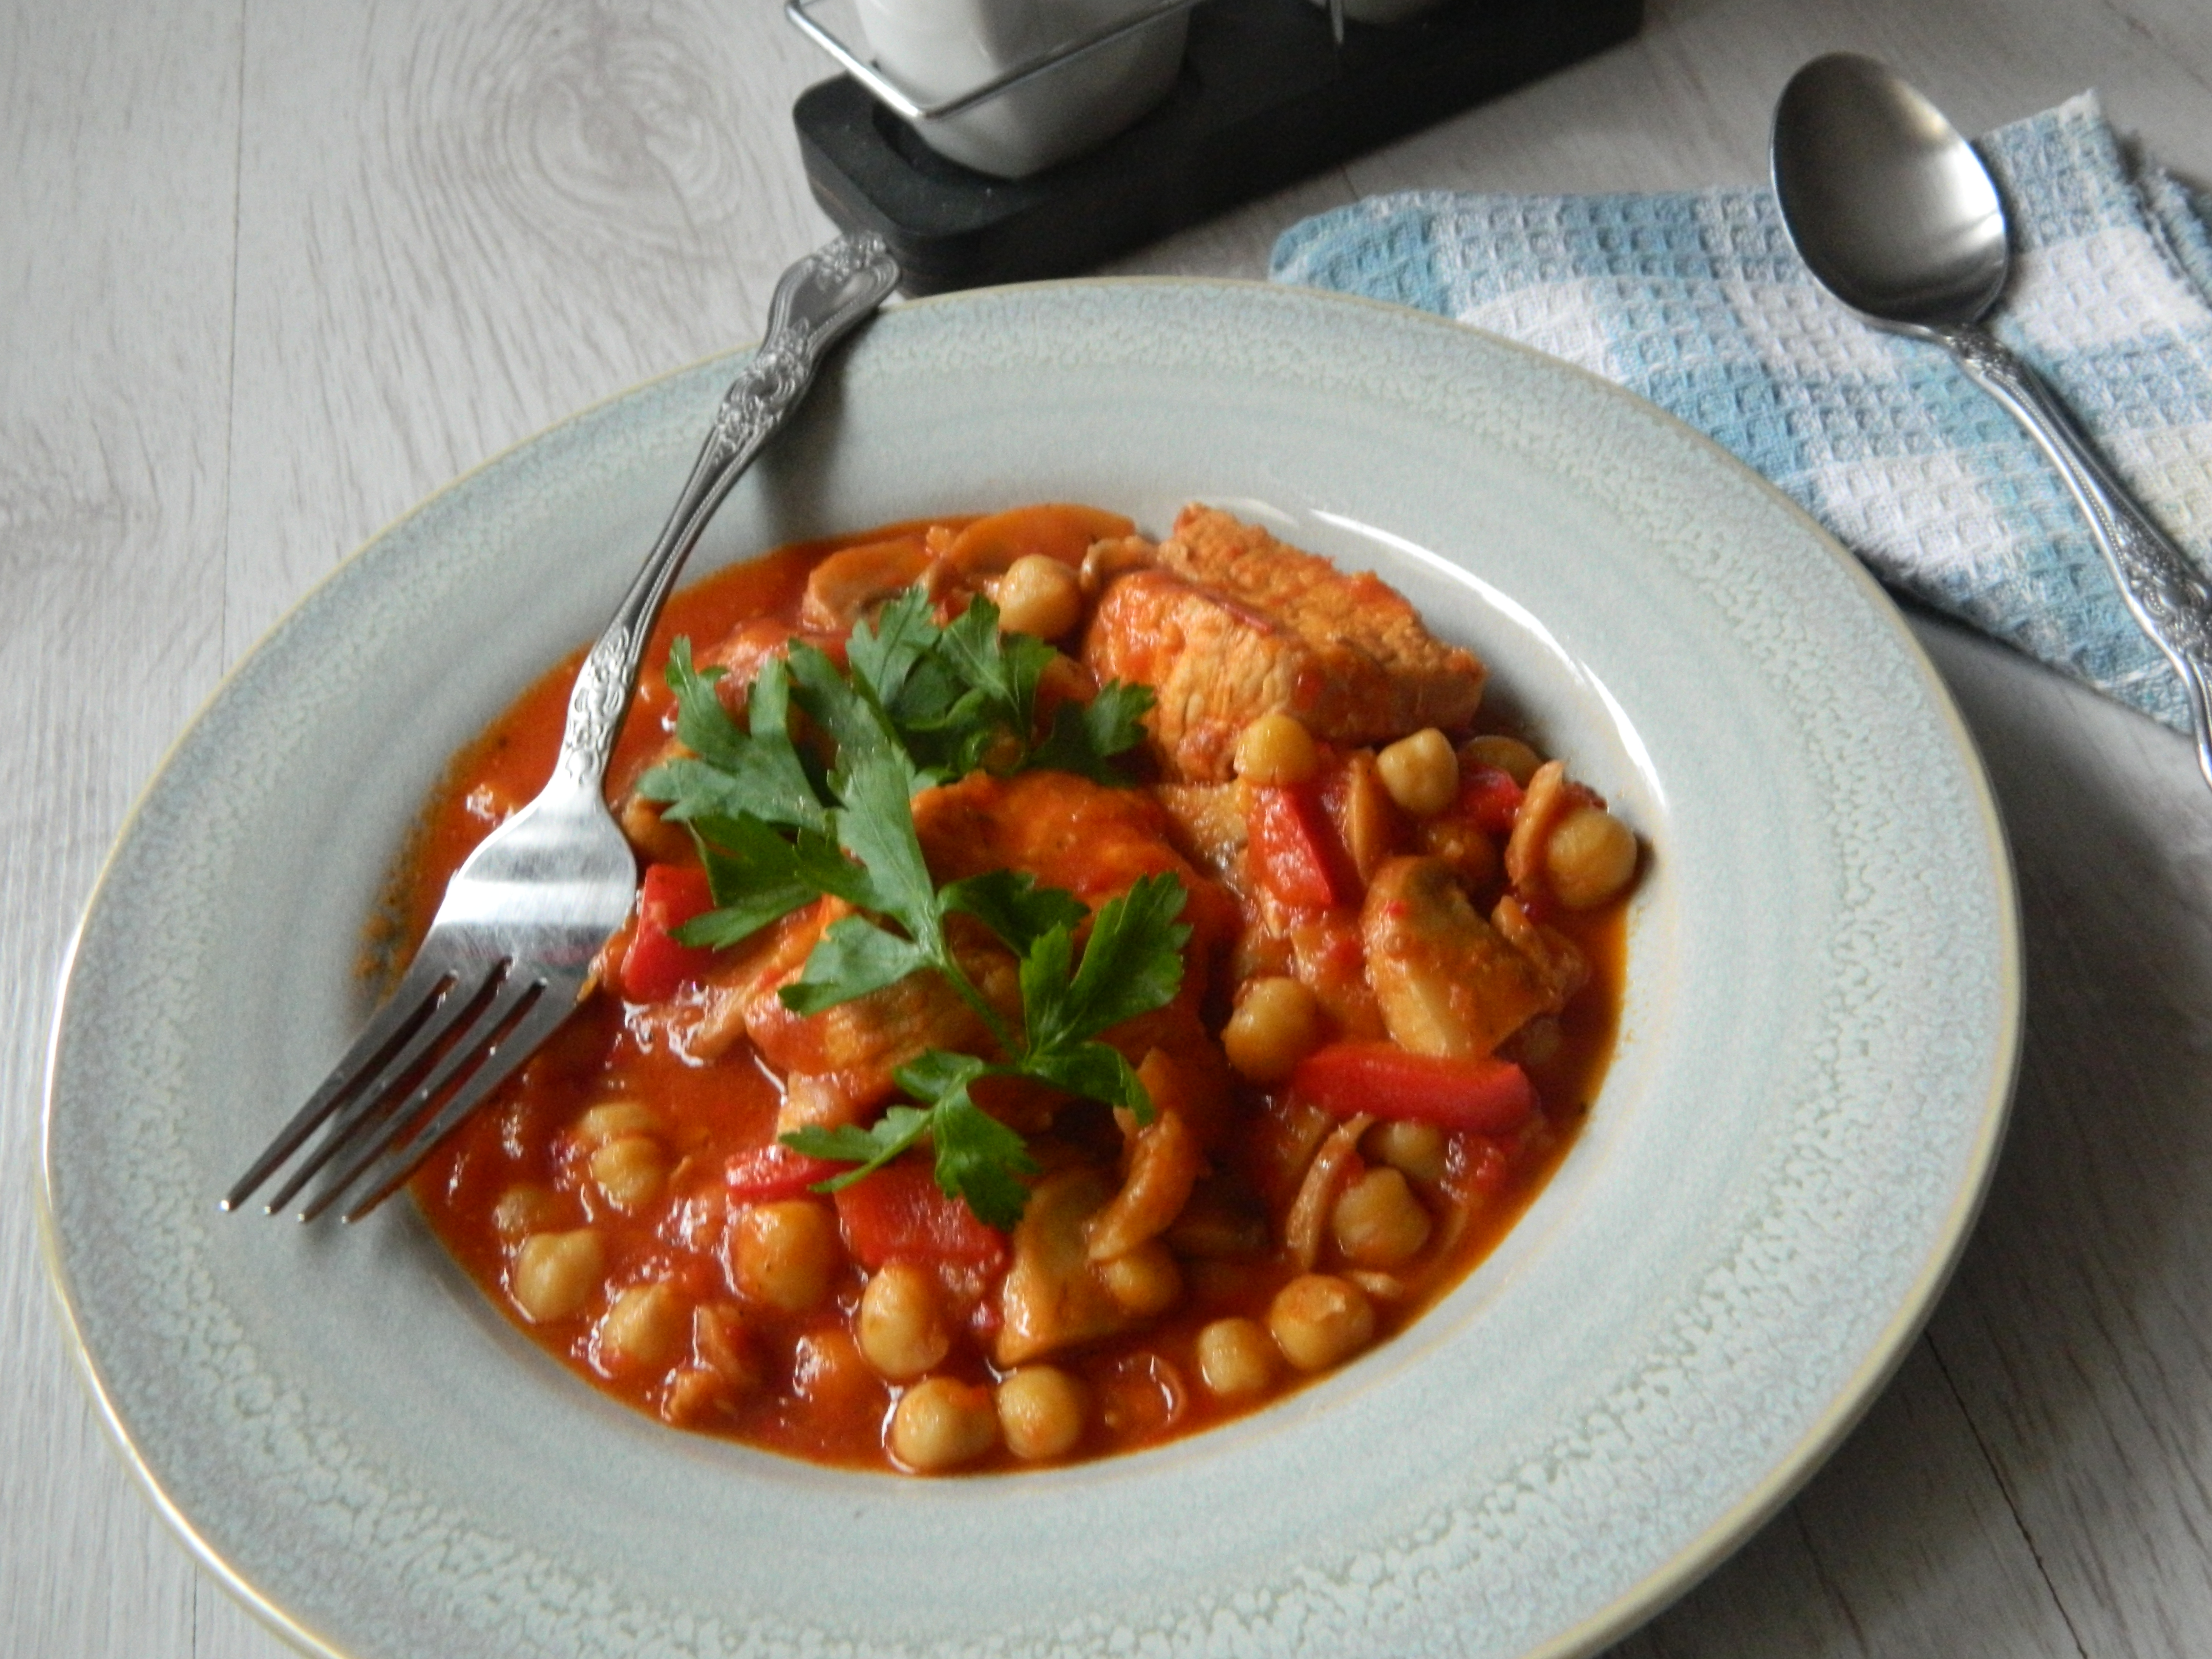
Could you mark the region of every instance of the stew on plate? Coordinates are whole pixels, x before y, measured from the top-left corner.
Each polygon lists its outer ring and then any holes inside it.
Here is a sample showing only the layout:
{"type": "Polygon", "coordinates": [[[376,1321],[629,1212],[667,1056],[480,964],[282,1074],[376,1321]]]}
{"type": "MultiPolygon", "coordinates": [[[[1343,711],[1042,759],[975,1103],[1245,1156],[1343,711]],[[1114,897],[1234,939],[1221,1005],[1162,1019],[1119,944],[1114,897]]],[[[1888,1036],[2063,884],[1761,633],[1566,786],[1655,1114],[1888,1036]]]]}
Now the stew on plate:
{"type": "MultiPolygon", "coordinates": [[[[640,901],[577,1015],[426,1164],[413,1189],[434,1231],[498,1307],[579,1376],[667,1423],[823,1462],[923,1474],[1007,1469],[1136,1449],[1243,1414],[1348,1361],[1415,1320],[1491,1249],[1559,1164],[1597,1091],[1618,1019],[1638,837],[1558,760],[1482,723],[1483,664],[1431,633],[1401,596],[1212,508],[1190,507],[1157,544],[1114,513],[1054,503],[890,527],[784,550],[706,579],[671,602],[611,772],[613,801],[641,860],[640,901]]],[[[574,659],[552,671],[456,759],[411,848],[394,893],[399,934],[417,938],[466,852],[543,783],[556,747],[574,659]]]]}

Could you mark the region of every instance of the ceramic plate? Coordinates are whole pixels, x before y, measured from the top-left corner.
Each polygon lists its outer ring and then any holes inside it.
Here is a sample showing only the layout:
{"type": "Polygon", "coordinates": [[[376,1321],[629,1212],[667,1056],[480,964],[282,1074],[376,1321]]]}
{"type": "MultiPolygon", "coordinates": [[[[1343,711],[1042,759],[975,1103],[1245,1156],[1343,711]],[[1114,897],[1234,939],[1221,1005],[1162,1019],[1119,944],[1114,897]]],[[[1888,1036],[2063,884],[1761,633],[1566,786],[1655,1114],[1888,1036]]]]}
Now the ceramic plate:
{"type": "Polygon", "coordinates": [[[449,488],[345,562],[228,679],[138,804],[81,927],[51,1064],[45,1167],[47,1238],[89,1375],[134,1468],[200,1555],[270,1620],[311,1648],[353,1656],[1073,1654],[1562,1655],[1597,1648],[1686,1588],[1795,1489],[1877,1390],[1931,1305],[1970,1224],[1998,1142],[2014,1062],[2021,989],[2009,867],[1977,759],[1939,683],[1879,591],[1784,497],[1669,417],[1574,370],[1452,325],[1376,305],[1260,286],[1139,281],[980,292],[888,312],[832,367],[799,427],[721,509],[694,573],[802,535],[1052,497],[1117,507],[1158,532],[1188,498],[1229,505],[1350,566],[1373,566],[1492,665],[1498,692],[1644,832],[1653,852],[1632,911],[1624,1037],[1589,1127],[1556,1179],[1497,1254],[1413,1329],[1281,1405],[1168,1448],[1073,1469],[934,1483],[822,1469],[665,1430],[597,1396],[508,1328],[398,1204],[349,1231],[218,1214],[213,1201],[341,1050],[362,1011],[353,963],[381,882],[441,763],[546,665],[598,630],[673,496],[732,363],[705,364],[580,416],[449,488]]]}

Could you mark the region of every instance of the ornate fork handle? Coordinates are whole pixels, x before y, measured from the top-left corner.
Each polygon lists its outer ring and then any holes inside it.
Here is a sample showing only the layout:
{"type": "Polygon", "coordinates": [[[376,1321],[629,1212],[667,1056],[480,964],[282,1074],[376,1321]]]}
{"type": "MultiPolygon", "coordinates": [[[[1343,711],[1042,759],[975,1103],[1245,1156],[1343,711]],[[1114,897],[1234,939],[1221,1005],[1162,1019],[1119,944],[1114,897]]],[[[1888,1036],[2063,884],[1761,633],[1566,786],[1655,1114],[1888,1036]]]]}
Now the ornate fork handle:
{"type": "Polygon", "coordinates": [[[865,233],[842,238],[794,265],[777,284],[763,343],[726,392],[713,428],[656,543],[604,632],[585,659],[572,690],[556,775],[596,795],[632,696],[647,638],[678,572],[720,503],[808,389],[824,353],[891,294],[900,272],[881,238],[865,233]]]}
{"type": "Polygon", "coordinates": [[[2187,691],[2201,770],[2212,784],[2212,584],[2168,538],[2141,514],[2050,391],[2012,351],[1986,331],[1974,325],[1948,325],[1928,331],[1953,355],[1970,378],[1996,398],[2019,422],[2059,472],[2085,516],[2112,574],[2137,623],[2171,661],[2187,691]]]}

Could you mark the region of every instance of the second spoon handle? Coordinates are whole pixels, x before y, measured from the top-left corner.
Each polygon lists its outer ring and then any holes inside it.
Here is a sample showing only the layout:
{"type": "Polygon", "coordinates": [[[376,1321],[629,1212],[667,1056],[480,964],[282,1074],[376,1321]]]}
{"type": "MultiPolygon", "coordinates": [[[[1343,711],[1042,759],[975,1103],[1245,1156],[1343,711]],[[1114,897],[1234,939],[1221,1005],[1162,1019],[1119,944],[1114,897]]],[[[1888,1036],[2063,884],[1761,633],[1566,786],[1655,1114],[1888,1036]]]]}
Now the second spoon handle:
{"type": "Polygon", "coordinates": [[[1928,330],[1951,353],[1969,377],[2008,410],[2059,472],[2084,515],[2127,606],[2143,631],[2172,662],[2187,693],[2201,770],[2212,785],[2212,586],[2172,541],[2141,513],[2049,390],[2014,352],[1985,330],[1972,325],[1946,325],[1928,330]]]}

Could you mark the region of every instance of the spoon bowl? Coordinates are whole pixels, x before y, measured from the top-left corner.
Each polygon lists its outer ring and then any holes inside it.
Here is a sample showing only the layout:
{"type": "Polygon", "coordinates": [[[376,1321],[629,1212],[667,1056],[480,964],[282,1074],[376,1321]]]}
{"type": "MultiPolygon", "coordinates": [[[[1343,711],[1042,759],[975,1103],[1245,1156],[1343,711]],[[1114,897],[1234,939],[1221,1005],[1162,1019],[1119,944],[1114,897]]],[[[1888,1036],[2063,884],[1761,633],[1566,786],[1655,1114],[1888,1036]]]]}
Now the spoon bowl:
{"type": "Polygon", "coordinates": [[[1854,54],[1832,54],[1807,64],[1788,83],[1776,107],[1771,144],[1771,179],[1785,229],[1812,276],[1838,300],[1873,325],[1942,345],[1966,374],[2010,413],[2059,473],[2083,515],[2130,615],[2172,665],[2188,697],[2202,773],[2212,785],[2212,583],[2138,510],[2054,395],[2006,344],[1978,325],[2004,290],[2011,267],[2003,204],[1981,159],[1931,101],[1881,63],[1854,54]]]}
{"type": "Polygon", "coordinates": [[[1878,61],[1849,53],[1816,58],[1791,78],[1776,110],[1771,156],[1774,187],[1800,255],[1822,284],[1854,310],[1888,324],[1917,327],[1974,322],[1993,304],[2008,278],[2009,261],[2004,214],[1992,180],[1973,149],[1931,101],[1878,61]]]}

